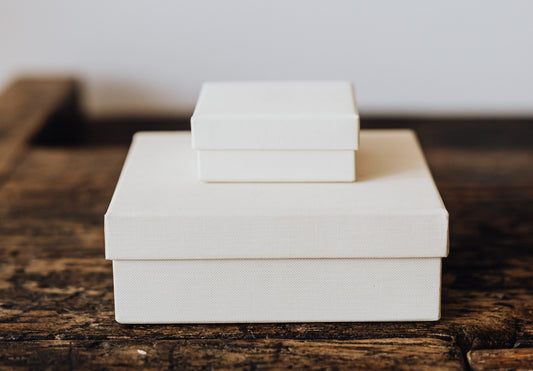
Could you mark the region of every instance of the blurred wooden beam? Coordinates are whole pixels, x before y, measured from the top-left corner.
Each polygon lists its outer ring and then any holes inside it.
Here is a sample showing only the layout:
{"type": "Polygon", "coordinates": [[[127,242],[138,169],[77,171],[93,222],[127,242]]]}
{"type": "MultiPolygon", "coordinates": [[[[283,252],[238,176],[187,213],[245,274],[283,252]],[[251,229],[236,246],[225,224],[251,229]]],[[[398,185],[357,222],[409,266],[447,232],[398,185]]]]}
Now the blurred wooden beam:
{"type": "Polygon", "coordinates": [[[79,86],[77,81],[71,78],[56,78],[52,79],[34,78],[23,78],[15,81],[6,88],[0,96],[0,184],[8,175],[22,155],[31,139],[54,118],[77,115],[79,116],[79,86]]]}

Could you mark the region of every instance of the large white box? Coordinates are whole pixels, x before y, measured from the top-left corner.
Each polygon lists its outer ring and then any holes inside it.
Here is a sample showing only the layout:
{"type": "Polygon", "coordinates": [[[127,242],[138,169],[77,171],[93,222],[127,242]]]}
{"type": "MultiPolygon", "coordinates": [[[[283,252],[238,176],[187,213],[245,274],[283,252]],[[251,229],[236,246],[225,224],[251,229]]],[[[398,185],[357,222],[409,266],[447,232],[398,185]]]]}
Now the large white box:
{"type": "Polygon", "coordinates": [[[434,184],[415,136],[411,131],[362,131],[359,153],[359,181],[355,183],[204,183],[197,181],[195,156],[188,133],[144,133],[136,135],[105,219],[106,258],[114,260],[115,306],[117,321],[127,323],[271,322],[308,321],[370,321],[435,320],[439,318],[441,258],[447,255],[448,215],[434,184]]]}
{"type": "Polygon", "coordinates": [[[354,152],[359,147],[359,120],[352,83],[339,81],[327,81],[257,82],[211,82],[203,85],[191,122],[193,148],[199,152],[198,165],[201,180],[226,182],[241,181],[265,181],[276,182],[299,181],[321,182],[336,181],[354,181],[356,177],[354,152]]]}
{"type": "Polygon", "coordinates": [[[279,322],[420,321],[438,320],[440,313],[440,288],[441,258],[420,258],[416,259],[250,259],[189,260],[115,260],[113,264],[115,295],[115,310],[116,320],[121,323],[212,323],[279,322]]]}

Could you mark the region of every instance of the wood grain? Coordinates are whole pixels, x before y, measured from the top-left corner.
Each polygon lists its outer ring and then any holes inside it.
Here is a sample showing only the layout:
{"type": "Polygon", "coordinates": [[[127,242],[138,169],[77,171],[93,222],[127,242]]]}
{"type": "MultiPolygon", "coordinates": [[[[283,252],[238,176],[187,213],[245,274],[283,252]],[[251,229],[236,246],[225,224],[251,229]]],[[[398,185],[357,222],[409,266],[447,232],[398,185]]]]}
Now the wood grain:
{"type": "Polygon", "coordinates": [[[431,368],[435,370],[460,370],[464,365],[460,350],[441,340],[416,339],[384,339],[376,341],[361,340],[348,341],[329,340],[325,341],[276,339],[232,340],[209,339],[172,341],[166,340],[144,341],[42,341],[17,343],[30,351],[21,354],[15,343],[9,345],[1,360],[4,366],[17,369],[52,367],[65,370],[79,368],[116,369],[140,368],[149,370],[170,369],[235,369],[239,370],[262,369],[334,369],[343,368],[355,370],[365,370],[375,367],[378,361],[381,370],[411,370],[431,368]]]}
{"type": "Polygon", "coordinates": [[[533,369],[533,348],[517,348],[515,349],[493,349],[472,351],[468,353],[468,361],[473,371],[484,370],[529,370],[533,369]]]}
{"type": "MultiPolygon", "coordinates": [[[[136,367],[151,369],[211,368],[270,369],[288,368],[397,369],[475,369],[507,367],[514,358],[520,367],[528,368],[528,350],[533,348],[533,174],[533,149],[514,145],[506,132],[510,149],[456,146],[453,141],[425,145],[425,151],[450,215],[451,251],[443,266],[443,317],[439,322],[367,323],[229,324],[223,325],[119,325],[113,319],[113,286],[111,264],[104,260],[103,218],[128,148],[123,145],[113,145],[104,138],[74,146],[27,145],[23,156],[0,187],[0,368],[121,369],[136,367]]],[[[447,132],[447,122],[425,130],[437,137],[440,130],[447,132]]],[[[94,128],[87,128],[94,138],[107,135],[105,129],[98,134],[94,128]]],[[[514,136],[522,137],[518,129],[514,136]]]]}

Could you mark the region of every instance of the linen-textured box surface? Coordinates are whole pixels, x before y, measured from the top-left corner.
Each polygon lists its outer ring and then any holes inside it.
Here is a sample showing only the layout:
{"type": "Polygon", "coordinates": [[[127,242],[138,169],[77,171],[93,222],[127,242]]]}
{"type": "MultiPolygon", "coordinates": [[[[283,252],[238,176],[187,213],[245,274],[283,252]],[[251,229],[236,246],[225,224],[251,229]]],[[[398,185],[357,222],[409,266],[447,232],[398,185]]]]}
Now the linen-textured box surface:
{"type": "Polygon", "coordinates": [[[211,82],[203,85],[191,122],[193,148],[198,150],[199,178],[204,181],[302,181],[355,181],[355,153],[359,144],[359,117],[356,107],[353,87],[350,82],[328,81],[294,82],[211,82]]]}
{"type": "Polygon", "coordinates": [[[414,134],[408,130],[361,132],[359,179],[356,183],[204,183],[197,180],[196,157],[190,146],[190,134],[173,132],[136,134],[105,218],[106,257],[113,261],[116,320],[123,323],[278,322],[305,321],[369,321],[436,320],[440,314],[441,258],[447,255],[448,217],[414,134]]]}

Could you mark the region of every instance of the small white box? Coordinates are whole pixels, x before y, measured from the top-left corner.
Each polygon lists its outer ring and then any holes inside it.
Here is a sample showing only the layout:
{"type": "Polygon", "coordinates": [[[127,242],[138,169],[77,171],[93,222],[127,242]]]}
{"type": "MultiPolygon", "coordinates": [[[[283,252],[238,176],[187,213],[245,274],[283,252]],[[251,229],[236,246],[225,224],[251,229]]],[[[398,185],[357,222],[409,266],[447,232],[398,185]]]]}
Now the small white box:
{"type": "Polygon", "coordinates": [[[188,133],[144,133],[136,135],[105,219],[106,259],[113,259],[116,321],[124,323],[292,322],[309,321],[376,321],[437,320],[440,315],[441,258],[447,255],[448,216],[414,135],[409,131],[363,131],[361,137],[359,181],[355,183],[201,183],[196,178],[196,161],[188,133]]]}
{"type": "Polygon", "coordinates": [[[191,122],[193,148],[197,150],[357,150],[359,143],[359,118],[355,103],[355,98],[352,83],[340,81],[263,81],[261,82],[209,82],[203,84],[191,122]]]}
{"type": "Polygon", "coordinates": [[[198,151],[198,171],[200,180],[211,182],[225,182],[229,181],[240,182],[267,182],[271,181],[300,182],[354,182],[356,177],[355,151],[319,151],[299,150],[295,151],[285,150],[267,151],[269,150],[243,151],[198,151]]]}
{"type": "Polygon", "coordinates": [[[359,147],[359,118],[352,84],[348,82],[330,81],[301,82],[211,82],[203,85],[191,122],[193,148],[199,151],[199,167],[200,179],[204,181],[270,181],[274,182],[301,181],[355,181],[355,162],[352,167],[347,163],[354,160],[353,152],[359,147]],[[344,153],[330,153],[339,151],[344,153]]]}

